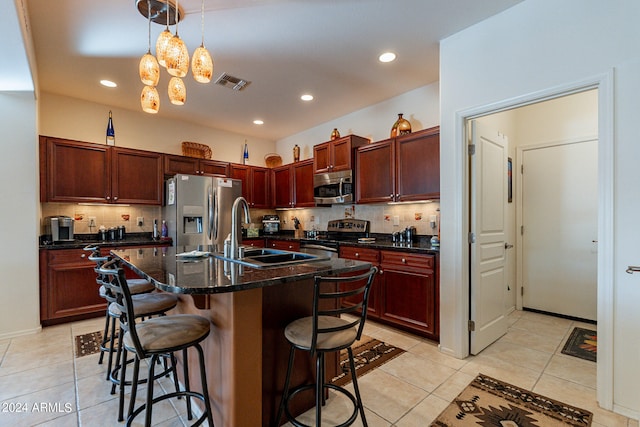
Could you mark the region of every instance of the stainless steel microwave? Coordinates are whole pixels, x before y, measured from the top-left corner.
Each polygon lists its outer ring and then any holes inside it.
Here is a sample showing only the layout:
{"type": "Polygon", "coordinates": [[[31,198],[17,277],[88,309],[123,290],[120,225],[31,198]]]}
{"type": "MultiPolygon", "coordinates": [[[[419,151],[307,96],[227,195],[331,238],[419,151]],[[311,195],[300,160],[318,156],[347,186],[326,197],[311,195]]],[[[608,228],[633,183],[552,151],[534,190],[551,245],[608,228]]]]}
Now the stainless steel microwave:
{"type": "Polygon", "coordinates": [[[314,174],[314,197],[316,204],[322,205],[348,203],[354,202],[354,187],[352,179],[352,170],[345,170],[343,171],[333,172],[318,174],[314,174]]]}

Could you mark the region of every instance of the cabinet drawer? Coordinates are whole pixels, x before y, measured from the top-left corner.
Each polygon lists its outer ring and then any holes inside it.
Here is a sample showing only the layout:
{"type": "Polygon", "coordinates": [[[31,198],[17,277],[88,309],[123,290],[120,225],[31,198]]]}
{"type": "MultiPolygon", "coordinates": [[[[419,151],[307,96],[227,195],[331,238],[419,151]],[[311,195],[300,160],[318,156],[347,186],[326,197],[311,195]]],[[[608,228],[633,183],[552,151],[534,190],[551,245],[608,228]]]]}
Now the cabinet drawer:
{"type": "Polygon", "coordinates": [[[394,267],[409,268],[416,270],[433,270],[434,266],[434,255],[424,255],[395,251],[381,251],[381,263],[383,267],[388,266],[394,267]]]}
{"type": "Polygon", "coordinates": [[[360,247],[344,246],[340,246],[339,253],[339,258],[344,258],[369,262],[375,265],[379,264],[379,251],[375,249],[364,248],[360,247]]]}
{"type": "Polygon", "coordinates": [[[90,265],[95,265],[94,263],[88,260],[89,252],[79,249],[77,250],[52,250],[48,251],[48,265],[71,264],[80,263],[90,265]]]}

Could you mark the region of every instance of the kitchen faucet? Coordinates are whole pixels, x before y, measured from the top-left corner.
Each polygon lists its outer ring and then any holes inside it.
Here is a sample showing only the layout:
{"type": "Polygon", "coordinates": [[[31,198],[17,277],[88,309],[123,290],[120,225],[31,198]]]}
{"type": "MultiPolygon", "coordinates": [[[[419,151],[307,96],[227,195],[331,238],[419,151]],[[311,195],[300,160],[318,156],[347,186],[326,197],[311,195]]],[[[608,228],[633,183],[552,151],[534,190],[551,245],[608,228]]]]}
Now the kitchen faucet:
{"type": "Polygon", "coordinates": [[[232,208],[232,227],[231,234],[230,251],[229,258],[234,259],[240,259],[240,248],[238,232],[239,227],[237,221],[238,223],[238,214],[237,210],[240,205],[244,205],[243,206],[245,217],[245,223],[249,223],[251,222],[249,209],[249,205],[244,197],[238,197],[234,202],[232,208]]]}

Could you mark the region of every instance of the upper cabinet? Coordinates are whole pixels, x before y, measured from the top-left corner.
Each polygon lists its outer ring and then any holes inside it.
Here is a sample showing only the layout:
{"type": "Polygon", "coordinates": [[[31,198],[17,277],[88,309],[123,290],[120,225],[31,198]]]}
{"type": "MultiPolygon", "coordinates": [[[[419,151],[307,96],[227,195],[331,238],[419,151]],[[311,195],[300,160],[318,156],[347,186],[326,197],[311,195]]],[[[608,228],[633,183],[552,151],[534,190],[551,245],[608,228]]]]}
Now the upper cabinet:
{"type": "Polygon", "coordinates": [[[158,205],[162,204],[162,154],[150,152],[47,137],[40,137],[40,169],[41,201],[46,202],[128,203],[158,205]]]}
{"type": "Polygon", "coordinates": [[[356,203],[369,203],[415,201],[433,199],[439,199],[440,195],[439,150],[439,126],[360,147],[356,153],[356,203]]]}
{"type": "Polygon", "coordinates": [[[271,181],[270,174],[271,170],[267,168],[254,166],[243,165],[230,163],[230,174],[231,178],[242,180],[242,195],[247,201],[251,208],[271,208],[271,203],[270,193],[271,181]]]}
{"type": "Polygon", "coordinates": [[[313,191],[313,159],[309,159],[303,161],[297,162],[282,166],[273,169],[273,183],[272,187],[274,192],[274,207],[279,208],[306,207],[315,207],[315,203],[313,191]]]}
{"type": "Polygon", "coordinates": [[[352,157],[353,149],[369,143],[368,139],[354,135],[347,136],[323,143],[314,146],[314,173],[324,173],[352,169],[352,157]]]}
{"type": "Polygon", "coordinates": [[[221,176],[229,176],[229,163],[220,161],[194,158],[185,156],[164,154],[164,173],[167,175],[183,174],[221,176]]]}

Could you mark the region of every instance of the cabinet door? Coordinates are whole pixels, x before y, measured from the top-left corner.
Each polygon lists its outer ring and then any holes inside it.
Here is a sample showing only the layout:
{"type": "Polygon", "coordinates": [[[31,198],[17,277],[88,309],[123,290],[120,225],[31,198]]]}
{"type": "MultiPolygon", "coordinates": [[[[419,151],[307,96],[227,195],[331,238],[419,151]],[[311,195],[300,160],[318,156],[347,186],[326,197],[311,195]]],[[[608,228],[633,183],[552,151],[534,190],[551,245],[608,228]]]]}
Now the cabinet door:
{"type": "Polygon", "coordinates": [[[331,170],[334,171],[347,170],[351,169],[352,162],[351,141],[350,137],[346,137],[344,138],[338,139],[332,142],[331,147],[331,170]]]}
{"type": "Polygon", "coordinates": [[[236,179],[240,179],[242,182],[242,196],[250,203],[251,186],[250,179],[250,166],[235,164],[232,163],[230,166],[230,172],[231,178],[236,179]]]}
{"type": "MultiPolygon", "coordinates": [[[[339,253],[339,257],[343,258],[368,262],[375,266],[379,266],[379,251],[374,249],[346,246],[340,245],[339,253]]],[[[371,318],[379,318],[380,314],[379,298],[381,275],[377,274],[374,278],[370,291],[367,314],[371,318]]],[[[343,298],[343,306],[352,305],[358,302],[359,297],[343,298]]],[[[345,284],[340,284],[340,290],[344,291],[352,289],[358,285],[345,284]]]]}
{"type": "Polygon", "coordinates": [[[162,170],[162,154],[158,153],[122,148],[113,148],[112,153],[112,172],[113,176],[112,187],[112,202],[119,203],[158,205],[162,204],[163,175],[162,170]]]}
{"type": "Polygon", "coordinates": [[[331,161],[331,155],[330,150],[331,142],[326,142],[314,146],[314,173],[325,173],[330,171],[331,161]]]}
{"type": "Polygon", "coordinates": [[[265,247],[265,239],[263,238],[244,238],[242,241],[242,245],[255,248],[261,248],[265,247]]]}
{"type": "Polygon", "coordinates": [[[407,135],[397,138],[396,142],[397,196],[395,201],[407,201],[431,199],[440,199],[440,189],[439,128],[435,127],[415,134],[407,135]]]}
{"type": "Polygon", "coordinates": [[[40,172],[46,176],[46,180],[40,182],[46,185],[45,193],[47,202],[87,202],[102,203],[109,202],[111,198],[111,172],[110,151],[107,146],[52,138],[41,137],[41,144],[45,145],[44,150],[46,154],[46,170],[40,172]]]}
{"type": "Polygon", "coordinates": [[[313,160],[309,159],[302,162],[294,163],[293,166],[293,191],[294,195],[293,199],[295,207],[315,207],[313,183],[313,160]]]}
{"type": "Polygon", "coordinates": [[[274,207],[279,208],[289,208],[293,206],[292,191],[291,169],[290,165],[278,167],[273,169],[273,181],[274,203],[274,207]]]}
{"type": "Polygon", "coordinates": [[[300,243],[296,241],[290,240],[267,239],[267,247],[275,249],[290,251],[299,251],[300,247],[300,243]]]}
{"type": "Polygon", "coordinates": [[[270,187],[271,178],[270,178],[271,170],[267,168],[257,167],[251,167],[251,199],[249,202],[252,208],[271,208],[270,187]]]}
{"type": "Polygon", "coordinates": [[[199,173],[204,175],[217,176],[229,176],[229,163],[213,160],[199,160],[199,173]]]}
{"type": "Polygon", "coordinates": [[[164,172],[166,175],[185,174],[190,174],[192,175],[199,174],[199,159],[183,156],[164,154],[164,172]]]}
{"type": "Polygon", "coordinates": [[[356,203],[376,203],[393,201],[395,196],[395,168],[393,138],[373,144],[368,145],[358,148],[356,155],[356,203]]]}

